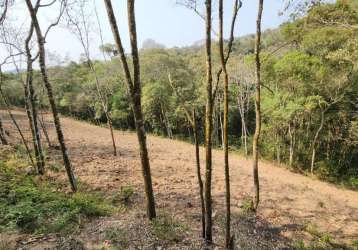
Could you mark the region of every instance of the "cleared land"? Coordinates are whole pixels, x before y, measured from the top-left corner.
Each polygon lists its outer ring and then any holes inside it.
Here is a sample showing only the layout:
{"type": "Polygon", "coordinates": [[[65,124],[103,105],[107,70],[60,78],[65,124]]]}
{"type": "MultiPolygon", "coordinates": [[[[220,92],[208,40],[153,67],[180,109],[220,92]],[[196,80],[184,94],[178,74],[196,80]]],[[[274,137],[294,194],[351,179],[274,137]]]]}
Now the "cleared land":
{"type": "MultiPolygon", "coordinates": [[[[274,246],[285,248],[288,239],[310,239],[315,231],[321,234],[330,234],[335,241],[349,243],[358,239],[358,193],[294,173],[268,162],[260,162],[261,201],[257,217],[242,219],[242,209],[243,201],[250,193],[252,185],[251,160],[235,154],[230,154],[232,196],[232,209],[234,214],[233,227],[239,238],[255,238],[263,244],[252,242],[252,248],[270,249],[274,246]]],[[[145,214],[141,171],[137,147],[136,135],[130,132],[114,131],[120,155],[116,157],[112,155],[111,142],[108,129],[67,118],[61,118],[62,123],[71,158],[78,178],[87,188],[102,191],[110,196],[124,186],[132,186],[136,194],[130,210],[126,213],[92,222],[77,235],[89,248],[101,244],[100,233],[107,227],[131,228],[138,232],[131,239],[129,245],[135,247],[144,247],[149,243],[145,241],[145,226],[140,226],[147,223],[143,218],[145,214]]],[[[188,233],[172,247],[192,249],[199,242],[200,228],[200,207],[195,168],[194,146],[188,143],[151,136],[148,137],[154,189],[159,214],[169,214],[188,228],[188,233]]],[[[221,227],[224,204],[224,186],[223,153],[216,149],[213,154],[214,165],[213,180],[213,190],[215,225],[214,235],[222,237],[223,232],[221,227]]],[[[61,162],[60,153],[52,148],[49,160],[52,163],[61,162]]],[[[25,114],[15,111],[16,117],[24,129],[27,125],[25,114]]],[[[48,115],[47,125],[53,142],[56,142],[54,128],[48,115]]],[[[13,136],[17,135],[11,123],[7,117],[4,122],[5,127],[13,136]]],[[[65,180],[64,171],[59,173],[49,172],[50,176],[65,180]]],[[[204,148],[202,148],[202,166],[204,166],[204,148]]],[[[43,240],[41,244],[51,244],[43,240]]]]}

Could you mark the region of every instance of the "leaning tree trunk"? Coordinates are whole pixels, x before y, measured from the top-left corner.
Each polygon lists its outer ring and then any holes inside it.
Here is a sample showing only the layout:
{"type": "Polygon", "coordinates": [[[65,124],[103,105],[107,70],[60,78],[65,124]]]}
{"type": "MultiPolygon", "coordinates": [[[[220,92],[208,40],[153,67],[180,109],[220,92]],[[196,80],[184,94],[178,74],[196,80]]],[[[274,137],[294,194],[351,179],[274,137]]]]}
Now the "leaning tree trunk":
{"type": "Polygon", "coordinates": [[[321,112],[321,120],[320,125],[315,134],[312,144],[312,148],[311,165],[310,170],[312,176],[314,173],[314,168],[316,152],[316,146],[318,139],[320,133],[323,128],[324,124],[325,117],[325,113],[327,109],[322,111],[321,112]]]}
{"type": "Polygon", "coordinates": [[[42,112],[40,112],[41,119],[40,117],[38,117],[38,121],[41,127],[47,143],[49,148],[53,147],[52,146],[48,133],[45,123],[44,118],[42,112]]]}
{"type": "MultiPolygon", "coordinates": [[[[10,105],[7,100],[6,97],[3,92],[1,87],[2,87],[0,82],[0,95],[2,98],[6,107],[7,112],[17,130],[20,136],[22,142],[25,148],[27,155],[32,166],[35,168],[35,164],[32,156],[31,151],[27,143],[24,135],[14,116],[11,111],[10,105]]],[[[2,80],[2,73],[0,69],[0,77],[2,80]]]]}
{"type": "Polygon", "coordinates": [[[43,82],[46,88],[49,101],[53,116],[55,127],[63,158],[64,163],[66,170],[71,186],[73,192],[77,192],[77,186],[76,181],[68,154],[63,133],[62,130],[58,112],[57,110],[51,84],[49,80],[46,66],[45,55],[44,38],[42,34],[40,26],[37,18],[36,13],[32,5],[31,0],[26,0],[27,7],[29,11],[34,28],[36,32],[39,52],[39,64],[43,82]]]}
{"type": "Polygon", "coordinates": [[[196,113],[194,108],[193,113],[193,124],[192,124],[195,142],[195,150],[196,162],[197,174],[199,190],[200,199],[201,205],[201,209],[202,233],[202,237],[205,238],[205,204],[204,200],[203,183],[201,175],[200,156],[199,136],[199,129],[197,125],[197,118],[196,113]]]}
{"type": "Polygon", "coordinates": [[[257,18],[256,27],[255,55],[256,72],[255,101],[255,106],[256,120],[255,131],[253,139],[253,167],[254,189],[254,209],[257,210],[259,204],[260,198],[259,194],[260,192],[259,180],[258,171],[258,148],[259,140],[261,129],[261,98],[260,94],[261,88],[261,62],[260,58],[261,40],[261,24],[263,8],[263,0],[259,0],[258,14],[257,18]]]}
{"type": "Polygon", "coordinates": [[[39,174],[43,175],[45,170],[45,165],[44,156],[42,148],[40,135],[38,125],[38,118],[36,105],[35,100],[35,91],[33,85],[33,61],[30,48],[30,43],[33,33],[33,25],[31,24],[30,30],[28,36],[25,41],[25,48],[26,50],[27,64],[26,81],[24,85],[25,95],[25,104],[30,126],[29,126],[31,130],[33,139],[33,143],[35,152],[37,168],[39,174]]]}
{"type": "Polygon", "coordinates": [[[4,130],[2,122],[2,118],[0,116],[0,140],[3,145],[8,145],[7,139],[6,138],[6,134],[4,130]]]}
{"type": "Polygon", "coordinates": [[[104,0],[105,5],[108,17],[110,23],[116,46],[120,56],[120,59],[122,63],[127,85],[130,92],[133,112],[134,114],[136,130],[139,144],[143,178],[144,180],[144,185],[147,201],[147,214],[150,220],[155,219],[156,215],[154,193],[153,191],[150,166],[147,146],[146,141],[146,134],[144,126],[144,119],[141,104],[141,91],[140,68],[137,41],[136,23],[135,19],[134,4],[134,0],[127,0],[128,10],[128,21],[132,53],[133,67],[133,79],[132,79],[127,60],[122,44],[115,16],[114,15],[111,0],[104,0]]]}

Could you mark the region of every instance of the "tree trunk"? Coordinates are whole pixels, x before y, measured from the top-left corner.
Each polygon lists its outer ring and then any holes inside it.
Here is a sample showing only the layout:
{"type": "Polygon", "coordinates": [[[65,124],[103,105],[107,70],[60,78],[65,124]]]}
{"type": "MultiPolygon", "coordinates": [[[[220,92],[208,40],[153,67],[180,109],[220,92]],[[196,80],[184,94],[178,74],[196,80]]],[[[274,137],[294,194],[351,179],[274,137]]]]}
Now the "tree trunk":
{"type": "Polygon", "coordinates": [[[294,131],[291,127],[291,124],[289,124],[289,131],[288,129],[290,139],[289,154],[289,166],[292,167],[294,156],[295,139],[295,136],[294,131]]]}
{"type": "Polygon", "coordinates": [[[206,161],[205,184],[204,190],[205,194],[205,222],[206,220],[205,239],[207,244],[210,245],[212,244],[212,197],[211,193],[212,171],[212,127],[213,119],[212,121],[213,107],[212,80],[212,67],[211,44],[211,37],[212,15],[212,0],[206,0],[206,60],[206,75],[207,87],[206,85],[207,94],[205,120],[205,139],[206,161]]]}
{"type": "Polygon", "coordinates": [[[61,150],[66,171],[71,185],[72,191],[77,191],[77,187],[76,182],[67,150],[64,137],[62,130],[60,121],[57,109],[55,102],[51,84],[48,77],[45,58],[45,54],[44,39],[42,35],[41,29],[37,18],[36,13],[32,5],[31,0],[26,0],[26,2],[31,18],[33,24],[36,32],[39,52],[39,64],[43,82],[46,88],[49,101],[52,112],[57,135],[61,150]]]}
{"type": "Polygon", "coordinates": [[[38,120],[43,132],[47,142],[49,148],[53,147],[52,146],[47,130],[44,120],[42,112],[40,112],[41,119],[39,116],[38,120]]]}
{"type": "Polygon", "coordinates": [[[321,120],[320,125],[315,134],[312,144],[312,149],[311,164],[310,171],[312,176],[314,173],[314,168],[316,152],[316,146],[319,135],[324,125],[325,113],[326,112],[328,108],[322,111],[321,112],[321,120]]]}
{"type": "Polygon", "coordinates": [[[26,50],[27,64],[26,81],[24,85],[25,95],[25,104],[31,130],[33,139],[33,143],[35,152],[37,168],[39,174],[43,175],[45,170],[45,163],[44,156],[41,143],[40,135],[38,126],[38,122],[37,109],[35,99],[35,91],[33,85],[33,61],[30,48],[30,43],[33,33],[34,26],[31,24],[30,30],[28,36],[25,41],[25,48],[26,50]]]}
{"type": "MultiPolygon", "coordinates": [[[[238,99],[238,107],[241,119],[241,135],[242,143],[244,146],[245,153],[246,157],[248,155],[247,140],[247,132],[245,116],[245,104],[243,98],[244,97],[239,96],[237,99],[238,99]]],[[[240,93],[239,95],[241,95],[240,93]]]]}
{"type": "Polygon", "coordinates": [[[7,138],[6,140],[6,135],[4,130],[2,122],[2,118],[0,116],[0,140],[3,145],[8,145],[7,138]]]}
{"type": "MultiPolygon", "coordinates": [[[[223,22],[224,24],[223,9],[223,0],[219,0],[219,47],[220,53],[221,65],[224,75],[224,109],[222,131],[223,138],[224,160],[225,184],[225,189],[226,213],[225,236],[225,245],[226,249],[233,249],[233,240],[231,237],[231,206],[230,199],[231,201],[230,188],[230,182],[229,159],[228,136],[228,129],[229,107],[229,78],[228,73],[226,67],[226,63],[224,53],[223,22]]],[[[237,7],[233,10],[235,11],[237,7]]]]}
{"type": "Polygon", "coordinates": [[[96,90],[102,106],[104,112],[107,120],[107,124],[110,131],[111,141],[112,139],[113,155],[117,157],[117,150],[114,135],[112,123],[112,118],[109,111],[108,110],[108,101],[101,91],[99,80],[91,59],[89,53],[89,52],[81,37],[81,42],[85,51],[90,70],[91,70],[95,78],[95,80],[96,90]]]}
{"type": "Polygon", "coordinates": [[[199,133],[197,123],[197,119],[195,109],[193,112],[193,125],[192,123],[195,142],[195,153],[196,159],[197,175],[198,181],[199,191],[201,206],[201,210],[202,230],[202,237],[205,238],[205,207],[204,198],[203,187],[203,183],[201,175],[200,156],[199,136],[199,133]]]}
{"type": "Polygon", "coordinates": [[[113,155],[116,156],[117,156],[117,151],[116,144],[114,136],[113,126],[112,123],[112,119],[109,112],[107,110],[105,113],[107,119],[107,123],[109,128],[112,142],[113,151],[113,155]]]}
{"type": "Polygon", "coordinates": [[[255,101],[255,106],[256,120],[255,131],[253,139],[253,168],[254,190],[254,208],[256,212],[259,204],[260,198],[259,193],[260,195],[260,189],[258,171],[258,148],[259,140],[261,129],[261,97],[260,93],[261,85],[261,62],[260,58],[261,42],[261,24],[263,8],[263,0],[259,0],[258,14],[257,18],[256,27],[255,55],[256,72],[255,101]]]}
{"type": "MultiPolygon", "coordinates": [[[[36,168],[35,165],[31,152],[30,148],[29,148],[23,133],[21,129],[11,111],[10,106],[2,90],[2,87],[0,82],[0,94],[3,100],[6,107],[7,112],[17,130],[20,136],[22,142],[24,146],[28,157],[31,164],[34,168],[36,168]]],[[[2,73],[0,69],[0,73],[1,83],[2,81],[2,73]]]]}
{"type": "Polygon", "coordinates": [[[127,60],[122,44],[116,20],[113,11],[111,0],[104,0],[109,21],[112,31],[117,49],[119,53],[125,75],[127,85],[131,95],[132,103],[132,107],[134,114],[137,135],[139,143],[143,178],[144,178],[144,185],[147,201],[147,214],[150,220],[156,218],[154,194],[152,187],[152,183],[150,166],[146,141],[146,134],[144,126],[144,120],[141,105],[141,92],[140,69],[137,40],[136,26],[134,8],[134,0],[127,0],[128,10],[128,21],[132,53],[133,67],[133,79],[132,79],[127,60]]]}

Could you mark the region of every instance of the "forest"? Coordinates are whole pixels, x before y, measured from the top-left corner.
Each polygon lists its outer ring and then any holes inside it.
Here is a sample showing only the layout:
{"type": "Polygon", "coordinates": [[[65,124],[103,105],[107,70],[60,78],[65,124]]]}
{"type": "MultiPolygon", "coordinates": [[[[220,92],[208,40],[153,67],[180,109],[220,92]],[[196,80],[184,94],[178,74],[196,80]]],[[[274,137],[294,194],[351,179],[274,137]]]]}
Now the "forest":
{"type": "Polygon", "coordinates": [[[263,29],[264,0],[257,0],[256,33],[238,37],[235,33],[236,24],[242,22],[240,12],[246,1],[210,1],[182,0],[175,3],[200,17],[205,38],[188,47],[167,47],[159,41],[148,39],[138,46],[135,0],[127,0],[128,31],[118,26],[122,22],[110,0],[97,1],[77,0],[32,1],[0,0],[0,7],[0,190],[0,249],[358,249],[358,2],[354,0],[320,1],[286,1],[283,12],[290,17],[277,28],[263,29]],[[48,32],[57,32],[58,25],[71,33],[82,49],[79,61],[68,59],[64,54],[52,53],[46,49],[48,32]],[[22,4],[29,21],[20,28],[15,25],[11,13],[17,6],[22,4]],[[57,11],[52,24],[43,24],[38,14],[54,7],[57,11]],[[110,27],[112,41],[105,41],[102,34],[104,25],[110,27]],[[106,23],[100,21],[97,4],[105,6],[106,23]],[[130,52],[123,43],[123,32],[130,33],[130,52]],[[224,4],[232,4],[232,13],[224,13],[224,4]],[[94,47],[100,51],[100,56],[95,56],[94,47]],[[229,15],[228,22],[224,22],[224,15],[229,15]],[[94,38],[102,42],[93,45],[94,38]]]}

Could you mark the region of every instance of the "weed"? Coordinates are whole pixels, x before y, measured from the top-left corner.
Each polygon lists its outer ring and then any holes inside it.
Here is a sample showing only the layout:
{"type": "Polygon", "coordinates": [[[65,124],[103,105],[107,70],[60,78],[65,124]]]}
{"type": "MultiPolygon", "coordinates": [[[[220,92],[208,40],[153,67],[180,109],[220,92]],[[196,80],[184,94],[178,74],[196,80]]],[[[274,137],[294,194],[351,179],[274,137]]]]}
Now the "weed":
{"type": "Polygon", "coordinates": [[[166,241],[174,242],[178,242],[182,240],[184,235],[183,235],[186,230],[185,226],[175,221],[172,217],[168,215],[166,215],[158,217],[150,222],[153,232],[154,235],[161,240],[166,241]]]}
{"type": "Polygon", "coordinates": [[[48,169],[56,173],[60,172],[62,170],[63,166],[59,164],[55,164],[57,163],[53,164],[49,164],[48,166],[48,169]]]}
{"type": "Polygon", "coordinates": [[[358,240],[353,240],[351,244],[352,248],[352,249],[357,250],[358,250],[358,240]]]}
{"type": "Polygon", "coordinates": [[[113,209],[99,194],[91,194],[80,192],[73,194],[65,194],[54,190],[49,184],[42,182],[33,176],[27,175],[21,168],[21,164],[16,165],[10,157],[11,163],[5,162],[1,162],[0,173],[0,230],[16,229],[24,232],[33,233],[66,231],[67,232],[72,231],[81,224],[84,219],[88,219],[93,217],[109,215],[113,209]]]}
{"type": "Polygon", "coordinates": [[[113,246],[117,249],[127,249],[129,245],[128,239],[127,232],[119,228],[116,228],[112,227],[110,228],[106,228],[104,231],[104,236],[105,240],[109,240],[113,246]]]}
{"type": "Polygon", "coordinates": [[[293,243],[293,248],[299,250],[308,250],[308,249],[305,245],[304,241],[300,239],[298,240],[294,240],[293,243]]]}
{"type": "Polygon", "coordinates": [[[245,196],[243,199],[243,201],[241,207],[243,213],[245,214],[249,214],[254,212],[254,206],[253,201],[251,196],[245,196]]]}
{"type": "Polygon", "coordinates": [[[320,208],[324,208],[325,206],[324,202],[320,201],[319,200],[318,205],[320,208]]]}
{"type": "Polygon", "coordinates": [[[124,205],[128,205],[131,203],[131,199],[135,193],[133,188],[130,186],[122,186],[120,190],[117,194],[114,195],[113,199],[113,203],[115,204],[119,202],[120,203],[124,205]]]}

